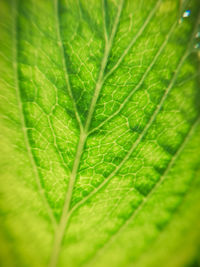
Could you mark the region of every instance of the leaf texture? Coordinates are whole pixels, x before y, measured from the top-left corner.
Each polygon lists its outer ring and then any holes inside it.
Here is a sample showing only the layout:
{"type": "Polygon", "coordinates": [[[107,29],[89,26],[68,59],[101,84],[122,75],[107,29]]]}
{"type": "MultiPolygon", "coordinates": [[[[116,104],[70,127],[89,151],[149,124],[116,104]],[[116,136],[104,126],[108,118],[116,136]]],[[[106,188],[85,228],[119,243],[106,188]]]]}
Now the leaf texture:
{"type": "Polygon", "coordinates": [[[1,200],[0,261],[2,266],[66,266],[97,266],[101,267],[142,266],[189,266],[197,258],[200,232],[199,226],[200,146],[199,48],[200,8],[198,0],[185,1],[171,0],[90,0],[86,1],[78,0],[0,0],[0,31],[1,143],[1,200]]]}

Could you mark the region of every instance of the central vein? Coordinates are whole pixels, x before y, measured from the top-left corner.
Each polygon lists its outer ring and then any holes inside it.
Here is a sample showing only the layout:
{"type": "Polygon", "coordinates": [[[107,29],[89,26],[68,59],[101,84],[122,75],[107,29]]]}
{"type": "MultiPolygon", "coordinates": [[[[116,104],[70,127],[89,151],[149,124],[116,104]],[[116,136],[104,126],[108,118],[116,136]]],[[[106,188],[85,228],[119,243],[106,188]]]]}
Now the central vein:
{"type": "MultiPolygon", "coordinates": [[[[111,34],[109,40],[106,40],[105,45],[104,54],[102,60],[98,77],[94,91],[85,125],[84,127],[80,127],[80,135],[72,170],[69,181],[68,189],[66,195],[65,201],[62,213],[61,218],[55,233],[54,242],[50,262],[49,266],[52,267],[56,266],[58,259],[61,245],[67,224],[69,220],[70,214],[70,206],[74,187],[79,167],[85,144],[88,136],[92,118],[99,95],[105,80],[104,79],[104,75],[110,53],[115,35],[117,30],[123,5],[124,0],[122,0],[118,10],[113,26],[111,34]]],[[[58,9],[57,6],[58,4],[56,0],[56,10],[58,9]]]]}

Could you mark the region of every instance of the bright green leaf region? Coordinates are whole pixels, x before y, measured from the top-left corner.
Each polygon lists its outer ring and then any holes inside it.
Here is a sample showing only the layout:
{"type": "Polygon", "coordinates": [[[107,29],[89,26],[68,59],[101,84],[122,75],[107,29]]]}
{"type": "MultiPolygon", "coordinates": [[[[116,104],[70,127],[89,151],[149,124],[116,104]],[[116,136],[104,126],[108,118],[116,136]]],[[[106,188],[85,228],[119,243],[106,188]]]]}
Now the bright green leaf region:
{"type": "Polygon", "coordinates": [[[200,48],[200,0],[9,0],[0,0],[0,58],[1,136],[0,143],[1,153],[0,212],[1,216],[0,231],[0,266],[5,267],[182,267],[199,266],[200,242],[200,48]]]}

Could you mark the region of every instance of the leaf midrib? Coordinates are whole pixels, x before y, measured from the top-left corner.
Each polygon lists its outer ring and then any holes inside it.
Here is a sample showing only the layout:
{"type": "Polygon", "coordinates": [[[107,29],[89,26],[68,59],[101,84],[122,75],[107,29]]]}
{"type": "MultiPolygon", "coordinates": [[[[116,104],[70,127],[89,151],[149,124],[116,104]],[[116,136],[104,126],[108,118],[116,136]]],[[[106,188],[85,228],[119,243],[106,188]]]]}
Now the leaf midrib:
{"type": "MultiPolygon", "coordinates": [[[[113,27],[110,39],[105,44],[104,56],[103,57],[98,77],[93,96],[91,102],[87,117],[86,122],[84,127],[80,127],[80,135],[74,162],[70,178],[69,179],[68,188],[64,205],[60,221],[55,234],[53,248],[50,261],[50,266],[54,267],[57,263],[58,258],[62,240],[63,238],[67,222],[69,218],[69,213],[72,196],[75,182],[80,162],[81,157],[83,152],[88,133],[94,111],[99,94],[103,85],[104,74],[107,63],[111,49],[114,38],[116,33],[120,18],[124,1],[125,0],[121,0],[119,7],[113,27]]],[[[58,0],[55,0],[56,19],[60,36],[60,25],[59,21],[58,4],[58,0]]],[[[64,51],[63,42],[62,47],[63,56],[65,59],[64,51]]],[[[59,41],[62,41],[61,37],[60,37],[59,41]]],[[[68,80],[68,75],[66,77],[68,80]]],[[[69,79],[67,83],[69,84],[69,79]]]]}
{"type": "MultiPolygon", "coordinates": [[[[162,0],[159,0],[153,9],[150,13],[142,27],[140,29],[138,33],[132,40],[114,66],[113,71],[112,70],[104,76],[105,69],[107,65],[107,63],[112,46],[113,41],[116,33],[120,17],[122,10],[124,0],[121,1],[112,30],[110,39],[107,41],[105,38],[105,49],[103,58],[101,64],[101,66],[94,93],[89,110],[85,125],[86,126],[80,129],[80,136],[77,150],[71,176],[70,176],[68,189],[67,191],[66,198],[59,225],[56,232],[54,242],[52,253],[50,261],[50,266],[55,266],[57,262],[60,248],[65,229],[72,212],[70,212],[70,205],[74,186],[79,166],[80,161],[84,148],[85,143],[89,134],[90,125],[96,104],[98,98],[102,87],[105,81],[111,74],[116,68],[117,69],[120,64],[123,60],[126,55],[136,41],[141,35],[152,18],[156,11],[162,0]]],[[[111,173],[112,177],[121,167],[125,163],[122,161],[119,168],[116,168],[116,172],[111,173]]],[[[59,18],[58,9],[56,13],[57,17],[57,21],[59,24],[59,18]]],[[[104,8],[104,1],[102,5],[104,8]]],[[[56,0],[56,6],[58,3],[56,0]]],[[[98,191],[101,187],[100,185],[98,191]]],[[[126,162],[126,156],[125,159],[126,162]]]]}

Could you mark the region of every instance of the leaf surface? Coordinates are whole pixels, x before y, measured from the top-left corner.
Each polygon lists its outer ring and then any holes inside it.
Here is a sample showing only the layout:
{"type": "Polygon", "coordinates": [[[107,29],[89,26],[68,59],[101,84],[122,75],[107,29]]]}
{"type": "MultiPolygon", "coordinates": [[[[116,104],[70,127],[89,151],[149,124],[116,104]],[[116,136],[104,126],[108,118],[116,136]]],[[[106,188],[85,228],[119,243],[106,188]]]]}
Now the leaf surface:
{"type": "Polygon", "coordinates": [[[39,1],[35,0],[0,0],[0,28],[1,146],[1,200],[0,261],[2,266],[71,266],[120,266],[185,266],[192,263],[198,253],[200,231],[199,226],[200,146],[199,45],[200,7],[197,0],[186,1],[162,0],[104,0],[100,1],[64,0],[39,1]]]}

